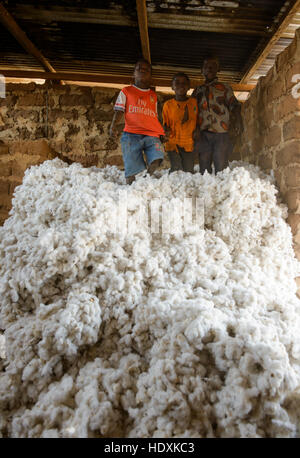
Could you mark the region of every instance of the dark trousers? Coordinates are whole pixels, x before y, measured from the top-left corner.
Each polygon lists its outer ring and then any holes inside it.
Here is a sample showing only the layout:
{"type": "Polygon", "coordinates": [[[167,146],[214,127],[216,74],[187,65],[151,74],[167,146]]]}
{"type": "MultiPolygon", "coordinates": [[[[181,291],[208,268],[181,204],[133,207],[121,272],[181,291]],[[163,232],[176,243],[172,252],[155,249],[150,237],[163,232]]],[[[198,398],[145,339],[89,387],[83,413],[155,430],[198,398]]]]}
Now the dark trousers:
{"type": "Polygon", "coordinates": [[[212,163],[214,164],[215,172],[216,173],[228,167],[228,161],[229,155],[232,151],[232,144],[228,133],[218,133],[206,131],[201,131],[199,139],[195,142],[194,149],[195,153],[199,155],[199,159],[200,171],[202,175],[206,170],[210,173],[212,173],[212,163]]]}
{"type": "Polygon", "coordinates": [[[194,173],[194,156],[193,152],[186,152],[184,148],[180,147],[177,146],[178,150],[178,152],[174,151],[168,151],[168,156],[171,164],[170,173],[172,172],[181,170],[187,172],[194,173]]]}

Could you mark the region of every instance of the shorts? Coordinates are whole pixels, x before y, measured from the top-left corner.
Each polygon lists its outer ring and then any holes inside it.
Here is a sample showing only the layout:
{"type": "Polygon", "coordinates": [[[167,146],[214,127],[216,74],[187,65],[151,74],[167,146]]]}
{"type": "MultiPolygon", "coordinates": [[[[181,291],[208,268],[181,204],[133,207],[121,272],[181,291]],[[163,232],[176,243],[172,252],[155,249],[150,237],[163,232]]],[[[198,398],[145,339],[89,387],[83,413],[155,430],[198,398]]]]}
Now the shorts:
{"type": "Polygon", "coordinates": [[[159,138],[145,135],[123,132],[121,138],[121,146],[124,164],[126,178],[138,174],[144,170],[155,160],[159,159],[162,161],[164,157],[164,151],[163,146],[159,138]],[[143,156],[143,150],[147,161],[147,166],[143,156]]]}

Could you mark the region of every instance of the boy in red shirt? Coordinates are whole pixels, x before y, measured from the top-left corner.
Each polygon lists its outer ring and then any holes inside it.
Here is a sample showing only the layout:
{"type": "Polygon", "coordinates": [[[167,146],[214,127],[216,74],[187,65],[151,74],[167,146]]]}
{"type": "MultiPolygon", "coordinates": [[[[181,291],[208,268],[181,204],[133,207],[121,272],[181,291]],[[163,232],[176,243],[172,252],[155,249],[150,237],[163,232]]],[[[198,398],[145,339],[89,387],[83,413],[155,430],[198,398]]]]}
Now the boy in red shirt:
{"type": "Polygon", "coordinates": [[[134,85],[128,86],[122,89],[116,101],[114,108],[115,112],[110,129],[110,135],[115,137],[116,133],[115,126],[125,113],[125,127],[121,139],[121,145],[125,171],[125,175],[127,184],[131,184],[135,179],[135,175],[146,169],[151,176],[162,161],[164,156],[164,150],[159,137],[166,135],[157,117],[157,97],[155,92],[150,88],[152,73],[151,64],[143,58],[136,63],[134,73],[134,85]],[[147,166],[143,156],[143,150],[146,156],[147,166]]]}

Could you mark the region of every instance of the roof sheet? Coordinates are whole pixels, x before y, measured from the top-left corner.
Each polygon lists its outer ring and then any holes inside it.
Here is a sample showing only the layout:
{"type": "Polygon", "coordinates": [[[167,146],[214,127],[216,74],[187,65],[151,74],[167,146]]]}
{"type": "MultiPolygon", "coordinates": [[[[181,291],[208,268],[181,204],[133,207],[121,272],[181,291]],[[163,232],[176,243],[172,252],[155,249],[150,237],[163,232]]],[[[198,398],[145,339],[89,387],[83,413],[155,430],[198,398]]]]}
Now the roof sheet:
{"type": "MultiPolygon", "coordinates": [[[[281,19],[296,0],[245,0],[233,1],[211,0],[147,0],[148,28],[152,62],[155,72],[169,77],[178,69],[185,69],[193,76],[199,75],[204,56],[208,53],[218,54],[221,62],[222,76],[229,82],[238,82],[256,59],[263,48],[268,42],[281,19]]],[[[87,0],[24,0],[5,0],[4,5],[27,35],[54,67],[58,71],[101,72],[105,67],[107,72],[129,74],[134,63],[142,54],[136,10],[136,0],[97,1],[87,0]]],[[[0,68],[40,69],[41,65],[31,56],[27,54],[13,36],[0,24],[0,38],[2,45],[0,55],[0,68]]],[[[296,29],[300,24],[300,11],[285,30],[286,35],[278,40],[268,57],[252,77],[253,82],[270,68],[276,55],[284,49],[290,42],[296,29]]]]}

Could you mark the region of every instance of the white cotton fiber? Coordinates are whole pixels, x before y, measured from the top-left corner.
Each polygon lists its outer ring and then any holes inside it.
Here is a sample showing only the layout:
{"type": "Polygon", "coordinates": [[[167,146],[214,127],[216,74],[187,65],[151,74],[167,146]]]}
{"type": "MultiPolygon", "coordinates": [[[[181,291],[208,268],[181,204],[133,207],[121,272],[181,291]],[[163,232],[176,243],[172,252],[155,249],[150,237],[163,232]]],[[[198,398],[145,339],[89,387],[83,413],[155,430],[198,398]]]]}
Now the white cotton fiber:
{"type": "Polygon", "coordinates": [[[300,272],[293,252],[291,231],[285,220],[288,211],[278,200],[272,177],[266,175],[258,168],[245,163],[235,163],[218,175],[158,172],[156,178],[141,176],[130,186],[126,186],[123,173],[115,167],[85,169],[78,164],[68,166],[56,158],[26,171],[22,185],[16,188],[10,217],[0,229],[0,434],[6,437],[299,437],[300,403],[300,303],[296,296],[295,278],[300,272]],[[188,198],[194,213],[188,225],[183,217],[184,200],[188,198]],[[204,209],[202,224],[189,224],[195,220],[195,202],[204,209]],[[167,210],[161,214],[161,202],[167,210]]]}

